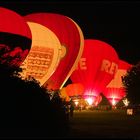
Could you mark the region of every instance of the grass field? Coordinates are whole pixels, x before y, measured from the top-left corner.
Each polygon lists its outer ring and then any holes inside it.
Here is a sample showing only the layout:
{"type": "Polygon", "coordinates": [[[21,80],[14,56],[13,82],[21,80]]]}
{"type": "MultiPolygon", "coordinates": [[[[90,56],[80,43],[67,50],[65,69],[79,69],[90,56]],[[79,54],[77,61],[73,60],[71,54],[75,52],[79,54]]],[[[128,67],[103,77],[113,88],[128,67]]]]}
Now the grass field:
{"type": "Polygon", "coordinates": [[[99,110],[87,111],[84,110],[80,112],[78,111],[74,111],[74,115],[73,118],[70,118],[70,131],[68,135],[69,138],[129,138],[140,139],[140,116],[139,114],[137,115],[130,116],[126,114],[126,110],[115,110],[103,111],[99,110]]]}

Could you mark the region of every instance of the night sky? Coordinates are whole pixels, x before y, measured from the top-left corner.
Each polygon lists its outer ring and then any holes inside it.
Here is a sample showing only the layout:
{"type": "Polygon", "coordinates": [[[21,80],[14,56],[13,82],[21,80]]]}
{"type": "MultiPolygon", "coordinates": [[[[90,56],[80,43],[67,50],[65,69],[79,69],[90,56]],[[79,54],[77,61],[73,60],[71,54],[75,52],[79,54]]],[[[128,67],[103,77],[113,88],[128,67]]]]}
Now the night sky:
{"type": "Polygon", "coordinates": [[[22,2],[17,0],[14,1],[10,0],[1,0],[0,5],[0,6],[11,9],[24,16],[25,15],[35,12],[48,12],[62,14],[67,16],[73,19],[81,28],[83,32],[85,40],[86,39],[98,39],[106,42],[113,46],[113,47],[117,52],[119,56],[119,58],[128,62],[128,63],[135,64],[140,60],[140,6],[140,2],[136,1],[103,1],[97,0],[99,1],[87,0],[23,0],[22,2]]]}

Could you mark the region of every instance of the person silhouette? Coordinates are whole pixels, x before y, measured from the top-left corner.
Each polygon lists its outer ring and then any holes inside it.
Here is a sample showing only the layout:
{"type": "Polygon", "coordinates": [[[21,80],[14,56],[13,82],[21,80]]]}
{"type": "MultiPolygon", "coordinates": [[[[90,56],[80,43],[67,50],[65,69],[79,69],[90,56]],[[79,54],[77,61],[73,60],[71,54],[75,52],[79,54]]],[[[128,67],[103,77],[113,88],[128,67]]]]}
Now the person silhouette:
{"type": "Polygon", "coordinates": [[[70,117],[73,117],[73,114],[75,106],[73,101],[71,99],[70,104],[70,117]]]}

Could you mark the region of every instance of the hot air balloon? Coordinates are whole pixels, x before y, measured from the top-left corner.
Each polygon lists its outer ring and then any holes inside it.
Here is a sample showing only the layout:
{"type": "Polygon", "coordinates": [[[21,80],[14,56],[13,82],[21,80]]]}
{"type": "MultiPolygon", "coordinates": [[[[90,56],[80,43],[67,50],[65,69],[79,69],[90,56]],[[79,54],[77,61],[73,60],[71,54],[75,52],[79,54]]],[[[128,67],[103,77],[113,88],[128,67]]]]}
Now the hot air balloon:
{"type": "Polygon", "coordinates": [[[66,88],[67,87],[64,87],[60,89],[60,94],[59,95],[61,99],[67,102],[69,102],[71,100],[67,93],[66,88]]]}
{"type": "Polygon", "coordinates": [[[78,66],[76,70],[71,74],[70,79],[71,79],[73,83],[81,83],[84,87],[84,95],[83,93],[84,98],[91,98],[93,104],[95,99],[100,93],[101,93],[106,86],[113,78],[116,72],[118,67],[118,63],[119,59],[117,54],[113,47],[110,45],[104,42],[99,40],[89,39],[85,39],[84,46],[84,50],[81,58],[78,64],[78,66]]]}
{"type": "Polygon", "coordinates": [[[21,67],[23,68],[23,72],[20,74],[25,78],[26,78],[30,76],[33,77],[40,82],[40,85],[43,85],[45,82],[52,74],[55,70],[59,63],[60,59],[60,51],[61,45],[58,38],[57,37],[51,30],[44,26],[40,24],[33,22],[27,22],[31,30],[32,34],[32,44],[31,49],[27,57],[23,63],[21,67]]]}
{"type": "Polygon", "coordinates": [[[115,106],[119,101],[125,97],[126,93],[124,87],[122,83],[122,76],[124,76],[126,74],[127,70],[131,68],[132,66],[132,65],[123,60],[119,60],[118,70],[117,71],[115,75],[115,76],[106,87],[103,93],[104,95],[108,100],[112,106],[115,106]]]}
{"type": "MultiPolygon", "coordinates": [[[[69,18],[71,21],[72,19],[72,21],[76,26],[79,32],[80,36],[80,42],[81,40],[80,45],[80,49],[74,64],[73,67],[72,71],[73,69],[73,72],[77,66],[80,59],[82,55],[84,47],[84,38],[83,33],[80,27],[73,19],[69,18]],[[75,67],[74,68],[74,66],[75,66],[75,67]]],[[[72,72],[68,74],[72,75],[71,74],[72,72]]],[[[69,76],[68,75],[68,77],[69,77],[69,76]]],[[[67,79],[66,78],[66,80],[67,80],[67,79]]]]}
{"type": "Polygon", "coordinates": [[[0,57],[0,63],[8,65],[12,67],[14,66],[19,67],[23,61],[26,57],[31,47],[31,40],[32,38],[30,29],[24,18],[17,13],[9,9],[0,7],[0,57]]]}
{"type": "Polygon", "coordinates": [[[32,14],[26,15],[25,18],[28,21],[32,21],[41,24],[45,26],[54,32],[59,39],[61,44],[61,49],[62,53],[60,62],[57,68],[50,78],[47,80],[43,86],[49,88],[47,89],[51,89],[55,90],[63,87],[64,84],[70,76],[73,70],[77,64],[79,60],[81,53],[82,55],[81,51],[84,49],[81,49],[83,46],[81,34],[80,35],[79,30],[76,25],[71,19],[66,16],[60,14],[50,13],[34,13],[32,14]]]}
{"type": "Polygon", "coordinates": [[[66,88],[66,93],[67,91],[68,96],[79,96],[83,94],[84,90],[84,86],[80,83],[73,83],[68,85],[64,88],[66,88]]]}

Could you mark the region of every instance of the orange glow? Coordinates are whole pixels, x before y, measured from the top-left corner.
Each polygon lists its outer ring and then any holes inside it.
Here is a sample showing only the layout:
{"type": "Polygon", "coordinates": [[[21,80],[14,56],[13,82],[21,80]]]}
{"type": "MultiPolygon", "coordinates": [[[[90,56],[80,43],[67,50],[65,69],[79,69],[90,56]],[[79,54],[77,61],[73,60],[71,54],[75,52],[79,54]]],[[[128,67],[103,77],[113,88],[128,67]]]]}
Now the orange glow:
{"type": "Polygon", "coordinates": [[[74,84],[70,84],[66,86],[66,90],[68,95],[71,96],[75,96],[82,95],[84,91],[84,88],[82,84],[78,83],[72,83],[74,84]]]}
{"type": "Polygon", "coordinates": [[[127,115],[133,115],[134,112],[133,111],[135,110],[131,109],[127,109],[127,115]]]}
{"type": "Polygon", "coordinates": [[[64,86],[61,90],[60,88],[60,95],[59,93],[60,97],[61,98],[66,101],[70,101],[71,100],[66,91],[66,88],[64,86]]]}

